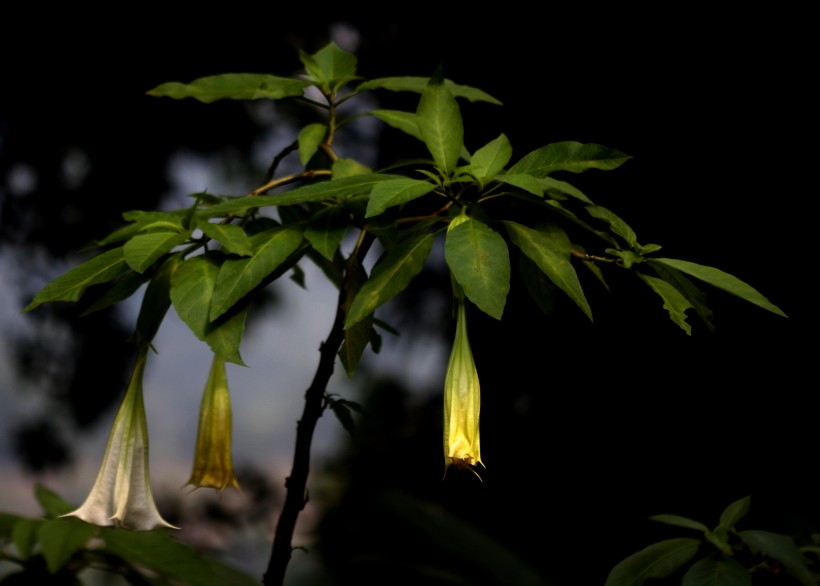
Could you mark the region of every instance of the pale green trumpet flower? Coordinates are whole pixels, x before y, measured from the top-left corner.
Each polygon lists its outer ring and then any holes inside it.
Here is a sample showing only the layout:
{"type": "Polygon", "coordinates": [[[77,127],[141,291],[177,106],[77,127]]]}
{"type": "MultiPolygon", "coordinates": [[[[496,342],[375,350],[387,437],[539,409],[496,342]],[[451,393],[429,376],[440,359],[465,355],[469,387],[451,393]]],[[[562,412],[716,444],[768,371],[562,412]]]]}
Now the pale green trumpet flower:
{"type": "Polygon", "coordinates": [[[196,448],[192,473],[187,484],[195,488],[208,487],[222,490],[229,486],[241,490],[233,471],[231,446],[232,436],[232,413],[224,359],[215,354],[213,358],[211,369],[202,399],[196,448]]]}
{"type": "Polygon", "coordinates": [[[148,435],[142,388],[147,355],[147,345],[139,351],[128,389],[117,414],[108,440],[101,467],[95,482],[83,505],[64,516],[75,516],[89,523],[104,526],[113,525],[135,530],[150,530],[160,527],[178,528],[164,520],[158,511],[150,488],[148,435]]]}
{"type": "Polygon", "coordinates": [[[479,380],[467,334],[466,313],[466,300],[457,298],[457,315],[455,340],[450,356],[445,380],[444,403],[444,446],[445,470],[451,466],[455,466],[460,469],[469,469],[478,476],[472,467],[481,464],[479,430],[480,394],[479,380]]]}

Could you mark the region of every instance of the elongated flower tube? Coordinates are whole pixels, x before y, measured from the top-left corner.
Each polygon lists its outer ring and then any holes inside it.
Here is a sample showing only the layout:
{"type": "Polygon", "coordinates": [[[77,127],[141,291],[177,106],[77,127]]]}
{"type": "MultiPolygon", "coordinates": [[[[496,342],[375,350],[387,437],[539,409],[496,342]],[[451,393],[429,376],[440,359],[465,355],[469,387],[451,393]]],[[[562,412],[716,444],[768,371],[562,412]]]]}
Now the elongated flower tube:
{"type": "Polygon", "coordinates": [[[229,486],[239,490],[239,484],[233,472],[231,444],[232,438],[232,413],[224,359],[215,354],[212,361],[212,365],[201,402],[199,424],[196,448],[192,473],[187,484],[195,488],[204,487],[215,488],[221,490],[229,486]]]}
{"type": "Polygon", "coordinates": [[[114,525],[135,530],[150,530],[160,527],[177,528],[163,519],[156,507],[150,485],[148,436],[142,389],[148,346],[144,345],[139,351],[130,383],[111,430],[100,470],[91,491],[81,507],[63,516],[75,516],[89,523],[104,526],[114,525]]]}
{"type": "Polygon", "coordinates": [[[472,468],[478,464],[484,466],[480,454],[479,426],[480,394],[479,381],[467,334],[466,313],[466,300],[456,297],[457,315],[455,340],[451,353],[445,380],[444,401],[444,444],[445,472],[451,465],[461,469],[469,469],[479,476],[472,468]]]}

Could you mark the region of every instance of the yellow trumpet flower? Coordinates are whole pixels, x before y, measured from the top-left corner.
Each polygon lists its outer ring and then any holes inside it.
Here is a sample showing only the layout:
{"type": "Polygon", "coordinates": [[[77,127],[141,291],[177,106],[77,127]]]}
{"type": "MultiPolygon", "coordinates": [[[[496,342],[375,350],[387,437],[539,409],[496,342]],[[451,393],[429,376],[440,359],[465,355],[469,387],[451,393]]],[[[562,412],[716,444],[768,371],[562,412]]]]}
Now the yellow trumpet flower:
{"type": "Polygon", "coordinates": [[[139,351],[130,383],[111,430],[100,470],[91,491],[81,507],[63,516],[75,516],[89,523],[104,526],[114,525],[136,530],[150,530],[160,527],[178,528],[164,520],[158,511],[151,492],[149,473],[149,455],[148,436],[142,389],[147,353],[147,344],[139,351]]]}
{"type": "Polygon", "coordinates": [[[201,487],[215,488],[222,490],[229,486],[239,490],[240,486],[233,472],[231,443],[232,439],[232,413],[224,359],[215,354],[213,358],[211,369],[202,399],[196,448],[193,469],[189,481],[185,484],[194,486],[194,489],[201,487]]]}
{"type": "Polygon", "coordinates": [[[450,356],[445,380],[444,405],[444,444],[445,472],[451,465],[461,469],[469,469],[478,476],[472,467],[481,464],[479,431],[480,389],[478,377],[467,334],[466,313],[466,301],[457,298],[457,316],[455,340],[450,356]]]}

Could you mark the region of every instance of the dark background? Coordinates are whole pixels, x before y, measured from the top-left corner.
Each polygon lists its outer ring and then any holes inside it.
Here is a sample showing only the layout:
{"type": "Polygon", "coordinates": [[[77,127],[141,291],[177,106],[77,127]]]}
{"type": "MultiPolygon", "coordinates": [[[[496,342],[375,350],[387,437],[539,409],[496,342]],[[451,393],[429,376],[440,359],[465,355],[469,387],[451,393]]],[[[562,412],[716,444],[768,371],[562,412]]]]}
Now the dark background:
{"type": "MultiPolygon", "coordinates": [[[[470,474],[441,476],[438,402],[410,409],[401,381],[380,381],[363,390],[363,401],[379,414],[337,467],[349,476],[349,491],[323,527],[328,565],[340,583],[501,583],[488,568],[505,566],[470,540],[474,530],[507,547],[554,584],[602,584],[614,563],[668,533],[645,519],[660,512],[683,514],[714,526],[723,507],[751,493],[752,507],[747,527],[789,532],[818,523],[813,315],[811,294],[815,135],[807,14],[768,11],[556,9],[546,5],[533,14],[513,6],[445,18],[436,8],[396,7],[379,20],[342,12],[193,15],[189,21],[144,14],[103,26],[72,18],[58,31],[27,35],[28,27],[3,40],[6,73],[0,100],[0,176],[18,160],[39,170],[39,189],[24,198],[3,197],[0,246],[23,250],[41,244],[58,257],[117,224],[124,209],[149,209],[164,190],[164,161],[180,145],[207,152],[229,143],[244,152],[257,132],[238,104],[161,100],[144,95],[159,83],[219,73],[247,71],[290,75],[300,68],[296,47],[312,53],[327,42],[330,23],[346,22],[360,32],[359,69],[362,76],[430,75],[440,63],[450,80],[484,89],[505,105],[463,104],[468,148],[475,149],[504,131],[517,158],[542,145],[563,140],[600,143],[635,157],[618,170],[578,178],[595,201],[616,211],[636,230],[640,243],[661,243],[665,256],[716,266],[750,283],[790,316],[786,320],[717,291],[707,290],[718,330],[714,336],[696,324],[690,337],[672,323],[653,294],[624,281],[611,294],[589,293],[596,324],[591,325],[571,303],[559,301],[552,319],[536,318],[522,287],[515,284],[502,322],[471,313],[470,332],[482,385],[483,484],[470,474]],[[60,159],[74,143],[89,153],[94,169],[80,189],[68,190],[58,181],[60,159]]],[[[97,396],[86,381],[123,377],[129,350],[111,343],[111,322],[102,317],[76,334],[84,341],[63,359],[83,362],[102,346],[111,354],[108,373],[81,369],[55,393],[70,404],[78,424],[88,423],[114,398],[97,396]]],[[[61,464],[70,448],[50,433],[47,419],[27,429],[10,430],[33,470],[61,464]]],[[[21,368],[33,370],[51,355],[45,339],[41,348],[18,347],[21,368]]],[[[386,138],[381,151],[387,161],[400,146],[386,138]]],[[[33,292],[21,282],[20,308],[33,292]]],[[[63,320],[77,320],[69,311],[55,310],[63,320]]],[[[452,335],[443,316],[441,336],[452,335]]]]}

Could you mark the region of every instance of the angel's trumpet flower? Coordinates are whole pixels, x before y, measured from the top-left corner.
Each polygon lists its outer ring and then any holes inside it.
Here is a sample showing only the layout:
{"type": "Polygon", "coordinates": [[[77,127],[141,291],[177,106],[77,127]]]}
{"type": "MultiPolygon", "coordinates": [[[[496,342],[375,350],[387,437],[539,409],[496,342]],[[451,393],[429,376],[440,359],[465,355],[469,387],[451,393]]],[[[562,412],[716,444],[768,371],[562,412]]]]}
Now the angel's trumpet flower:
{"type": "Polygon", "coordinates": [[[239,490],[239,484],[233,472],[231,444],[232,436],[231,406],[224,359],[215,354],[213,358],[211,369],[202,399],[196,448],[192,473],[187,484],[195,488],[208,487],[222,490],[229,486],[239,490]]]}
{"type": "Polygon", "coordinates": [[[150,530],[160,527],[176,528],[163,519],[158,511],[152,495],[149,474],[149,455],[148,436],[142,388],[147,355],[147,345],[139,351],[128,388],[111,430],[100,470],[91,491],[81,507],[63,516],[75,516],[89,523],[104,526],[113,525],[136,530],[150,530]]]}
{"type": "Polygon", "coordinates": [[[449,360],[445,381],[444,402],[444,446],[445,470],[451,466],[462,469],[467,468],[478,475],[472,467],[481,464],[479,433],[480,390],[478,377],[467,334],[466,313],[466,300],[457,298],[457,316],[455,340],[449,360]]]}

